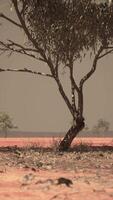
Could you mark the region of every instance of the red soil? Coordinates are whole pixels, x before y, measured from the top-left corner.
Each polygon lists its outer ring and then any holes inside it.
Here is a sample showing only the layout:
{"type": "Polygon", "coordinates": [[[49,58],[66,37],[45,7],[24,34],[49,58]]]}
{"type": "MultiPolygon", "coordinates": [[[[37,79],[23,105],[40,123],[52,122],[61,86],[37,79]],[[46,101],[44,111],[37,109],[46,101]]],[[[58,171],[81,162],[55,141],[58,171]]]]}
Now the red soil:
{"type": "MultiPolygon", "coordinates": [[[[97,176],[93,171],[89,173],[85,173],[81,172],[77,173],[73,172],[65,172],[59,171],[61,172],[55,171],[43,171],[31,172],[30,170],[12,169],[6,169],[8,170],[4,173],[0,174],[0,199],[3,200],[46,200],[85,200],[83,199],[90,200],[113,200],[113,193],[112,180],[108,186],[107,187],[107,183],[102,184],[97,181],[97,176]],[[73,184],[71,187],[67,187],[65,184],[59,185],[58,186],[55,182],[60,176],[73,180],[73,184]],[[26,174],[29,178],[31,176],[32,178],[28,180],[25,180],[26,174]],[[88,181],[87,182],[88,176],[90,181],[88,181]],[[51,180],[55,181],[54,182],[54,183],[50,181],[51,180]]],[[[110,178],[110,173],[109,176],[110,178]]]]}
{"type": "MultiPolygon", "coordinates": [[[[15,146],[15,145],[19,147],[28,146],[30,146],[35,145],[41,147],[39,146],[44,147],[49,147],[53,145],[61,140],[61,138],[43,138],[39,137],[41,138],[0,138],[0,146],[15,146]]],[[[102,146],[104,145],[109,146],[113,146],[113,138],[77,138],[73,141],[72,145],[79,144],[86,144],[94,146],[102,146]]]]}

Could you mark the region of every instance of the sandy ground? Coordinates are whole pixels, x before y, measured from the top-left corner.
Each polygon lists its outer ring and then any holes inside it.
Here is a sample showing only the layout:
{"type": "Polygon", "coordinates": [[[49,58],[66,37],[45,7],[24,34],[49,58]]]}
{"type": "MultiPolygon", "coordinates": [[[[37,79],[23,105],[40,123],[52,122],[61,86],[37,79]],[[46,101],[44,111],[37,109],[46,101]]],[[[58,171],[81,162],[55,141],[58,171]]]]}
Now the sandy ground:
{"type": "Polygon", "coordinates": [[[52,171],[50,170],[33,172],[30,170],[13,169],[9,168],[5,172],[0,174],[0,199],[3,200],[58,200],[76,200],[74,199],[81,200],[85,200],[83,199],[90,200],[113,200],[113,175],[110,174],[109,171],[101,171],[101,179],[99,175],[96,171],[92,171],[86,172],[80,171],[76,173],[73,171],[69,172],[59,171],[52,171]],[[58,180],[61,176],[72,181],[73,184],[69,187],[64,184],[58,184],[57,182],[58,180]]]}
{"type": "MultiPolygon", "coordinates": [[[[28,146],[24,148],[10,147],[3,147],[3,143],[0,143],[1,147],[0,148],[0,200],[64,200],[113,200],[113,148],[108,146],[108,148],[101,147],[101,144],[99,148],[94,147],[92,148],[84,145],[78,146],[78,148],[72,151],[63,153],[64,152],[56,152],[55,148],[51,149],[43,149],[35,147],[28,146]]],[[[8,145],[8,138],[7,143],[8,145]]]]}

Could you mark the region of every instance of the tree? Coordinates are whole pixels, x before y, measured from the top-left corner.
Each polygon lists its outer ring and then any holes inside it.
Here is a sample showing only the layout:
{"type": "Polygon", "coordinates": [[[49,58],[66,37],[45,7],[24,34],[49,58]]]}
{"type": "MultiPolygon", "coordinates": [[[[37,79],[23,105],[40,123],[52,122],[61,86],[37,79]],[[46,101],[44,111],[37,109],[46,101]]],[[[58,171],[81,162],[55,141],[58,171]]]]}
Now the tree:
{"type": "Polygon", "coordinates": [[[16,126],[14,126],[14,125],[11,118],[8,114],[4,112],[0,112],[0,130],[1,130],[5,133],[5,137],[7,137],[8,130],[13,129],[18,127],[16,126]]]}
{"type": "Polygon", "coordinates": [[[89,126],[88,128],[87,123],[84,128],[85,131],[89,131],[89,126]]]}
{"type": "Polygon", "coordinates": [[[109,130],[110,123],[107,121],[103,119],[99,119],[96,126],[94,126],[93,130],[98,132],[103,131],[105,132],[109,130]]]}
{"type": "Polygon", "coordinates": [[[97,4],[95,1],[89,0],[31,0],[10,0],[13,5],[19,21],[15,21],[15,20],[8,17],[3,13],[0,14],[0,17],[8,21],[18,28],[23,30],[27,37],[27,42],[24,46],[11,40],[5,41],[7,42],[1,41],[0,44],[0,49],[2,52],[17,53],[23,54],[46,63],[50,71],[50,74],[46,74],[41,72],[33,71],[30,69],[25,68],[21,69],[5,69],[2,67],[0,68],[0,72],[10,71],[30,73],[45,76],[54,79],[58,87],[59,91],[71,114],[72,115],[73,123],[71,127],[61,142],[59,146],[59,150],[66,150],[70,147],[71,143],[76,136],[85,126],[85,120],[83,114],[84,103],[83,94],[83,89],[84,85],[89,78],[93,75],[96,70],[98,61],[108,54],[113,53],[113,3],[103,3],[97,4]],[[75,65],[77,60],[84,60],[85,55],[90,52],[92,56],[92,65],[90,71],[77,83],[75,76],[76,72],[74,71],[76,70],[75,65]],[[65,68],[70,80],[70,96],[66,93],[62,84],[60,73],[60,69],[61,67],[65,68]]]}

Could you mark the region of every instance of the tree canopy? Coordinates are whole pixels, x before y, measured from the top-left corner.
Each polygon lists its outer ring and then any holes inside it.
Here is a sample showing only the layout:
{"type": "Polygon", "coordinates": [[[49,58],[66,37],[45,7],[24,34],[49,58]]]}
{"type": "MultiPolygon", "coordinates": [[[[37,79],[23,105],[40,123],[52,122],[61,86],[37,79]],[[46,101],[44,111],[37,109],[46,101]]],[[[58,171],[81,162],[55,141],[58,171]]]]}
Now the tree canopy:
{"type": "Polygon", "coordinates": [[[4,133],[5,131],[5,137],[7,137],[7,131],[13,129],[17,128],[18,127],[14,125],[12,120],[10,116],[6,113],[4,112],[0,112],[0,131],[1,129],[4,133]]]}
{"type": "MultiPolygon", "coordinates": [[[[68,65],[71,56],[74,59],[80,58],[83,54],[83,51],[92,50],[95,52],[100,44],[106,48],[113,43],[113,4],[110,5],[106,3],[102,3],[98,4],[90,0],[47,0],[20,0],[20,7],[22,7],[21,14],[32,38],[38,46],[39,50],[43,51],[55,61],[56,61],[58,56],[60,61],[68,65]]],[[[15,2],[15,0],[12,1],[15,2]]]]}
{"type": "Polygon", "coordinates": [[[97,123],[98,124],[94,126],[93,130],[98,132],[98,131],[102,132],[100,131],[108,131],[110,126],[110,123],[107,121],[103,119],[99,119],[97,123]]]}

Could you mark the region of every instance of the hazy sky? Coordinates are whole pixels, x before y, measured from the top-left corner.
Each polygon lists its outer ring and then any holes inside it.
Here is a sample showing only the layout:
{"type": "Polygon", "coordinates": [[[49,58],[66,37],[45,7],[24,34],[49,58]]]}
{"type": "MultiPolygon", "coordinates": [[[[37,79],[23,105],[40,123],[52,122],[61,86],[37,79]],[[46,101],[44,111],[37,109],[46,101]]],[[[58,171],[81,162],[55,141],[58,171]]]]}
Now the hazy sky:
{"type": "MultiPolygon", "coordinates": [[[[71,116],[63,100],[58,91],[58,89],[53,79],[39,76],[33,76],[30,74],[8,73],[0,73],[0,111],[4,111],[10,114],[14,120],[14,121],[20,130],[31,131],[66,131],[70,126],[71,120],[71,116]]],[[[113,129],[113,55],[110,55],[99,61],[96,73],[89,79],[85,85],[84,90],[84,116],[86,120],[87,125],[91,128],[97,123],[98,119],[102,118],[110,122],[110,128],[113,129]]],[[[21,68],[27,67],[32,68],[38,71],[44,72],[48,72],[48,67],[43,63],[37,62],[33,60],[28,57],[15,54],[14,56],[9,57],[5,54],[0,56],[0,67],[21,68]]],[[[3,24],[0,28],[0,40],[6,39],[10,39],[21,42],[23,44],[25,40],[23,33],[5,20],[3,20],[3,24]]],[[[91,61],[88,57],[83,63],[75,63],[75,76],[77,73],[77,79],[90,69],[91,65],[91,61]]],[[[10,17],[14,17],[14,12],[11,12],[8,4],[8,0],[0,0],[0,11],[4,12],[10,17]]],[[[62,77],[65,87],[66,91],[68,94],[69,84],[65,73],[62,77]]],[[[0,21],[1,24],[1,18],[0,21]]]]}

